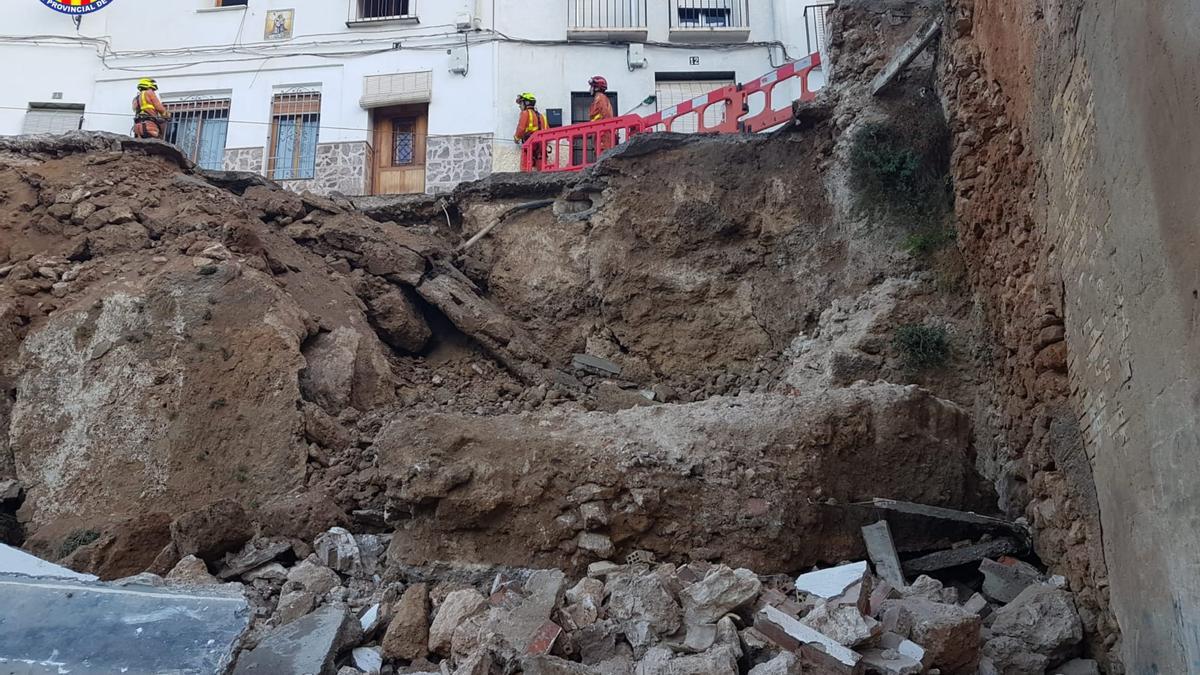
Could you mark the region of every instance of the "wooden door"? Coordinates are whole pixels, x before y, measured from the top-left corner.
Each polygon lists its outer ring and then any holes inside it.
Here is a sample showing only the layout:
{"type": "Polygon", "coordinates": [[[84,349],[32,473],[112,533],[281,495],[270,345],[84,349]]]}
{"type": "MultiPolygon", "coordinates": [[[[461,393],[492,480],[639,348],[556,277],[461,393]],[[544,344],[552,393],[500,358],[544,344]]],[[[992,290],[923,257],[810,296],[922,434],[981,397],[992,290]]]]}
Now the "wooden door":
{"type": "Polygon", "coordinates": [[[413,105],[377,109],[373,114],[375,159],[372,194],[390,194],[423,193],[425,189],[427,123],[427,105],[413,105]]]}

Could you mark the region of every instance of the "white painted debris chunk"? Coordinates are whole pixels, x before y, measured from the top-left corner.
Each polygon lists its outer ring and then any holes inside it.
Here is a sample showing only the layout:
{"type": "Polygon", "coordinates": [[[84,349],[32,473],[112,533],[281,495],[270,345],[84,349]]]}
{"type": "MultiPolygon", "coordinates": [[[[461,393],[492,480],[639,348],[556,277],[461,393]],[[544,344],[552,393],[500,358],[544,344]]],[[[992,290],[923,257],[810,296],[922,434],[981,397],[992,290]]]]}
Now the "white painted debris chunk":
{"type": "Polygon", "coordinates": [[[842,594],[852,585],[862,580],[867,571],[868,565],[866,561],[861,561],[840,566],[803,574],[796,579],[795,588],[799,591],[827,599],[836,597],[842,594]]]}
{"type": "Polygon", "coordinates": [[[834,640],[811,628],[773,606],[767,606],[762,609],[763,616],[770,622],[783,630],[794,639],[803,644],[815,644],[828,655],[849,667],[854,667],[862,657],[858,653],[840,644],[834,640]]]}
{"type": "Polygon", "coordinates": [[[363,647],[359,647],[352,650],[352,657],[357,668],[369,675],[377,675],[381,670],[383,666],[383,660],[381,651],[377,648],[363,647]]]}
{"type": "Polygon", "coordinates": [[[894,633],[884,633],[879,640],[879,646],[884,649],[891,649],[896,651],[903,655],[913,659],[919,662],[923,661],[925,657],[925,649],[918,644],[899,635],[894,633]]]}
{"type": "Polygon", "coordinates": [[[0,544],[0,574],[9,574],[36,577],[44,577],[79,580],[84,581],[96,581],[98,577],[91,575],[78,573],[66,568],[46,561],[7,545],[0,544]]]}

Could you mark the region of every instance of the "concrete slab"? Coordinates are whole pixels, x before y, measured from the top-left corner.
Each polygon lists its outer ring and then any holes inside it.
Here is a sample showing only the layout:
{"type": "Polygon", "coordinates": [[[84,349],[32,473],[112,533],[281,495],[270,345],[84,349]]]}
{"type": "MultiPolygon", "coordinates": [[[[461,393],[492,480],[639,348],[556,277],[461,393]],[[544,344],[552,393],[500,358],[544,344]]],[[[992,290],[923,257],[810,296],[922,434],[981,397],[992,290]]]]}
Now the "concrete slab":
{"type": "Polygon", "coordinates": [[[99,578],[93,575],[82,574],[61,566],[49,562],[10,546],[0,544],[0,574],[6,574],[33,577],[46,577],[62,579],[70,579],[78,581],[95,581],[99,578]]]}
{"type": "Polygon", "coordinates": [[[842,595],[851,586],[862,581],[868,570],[868,566],[865,561],[857,562],[807,573],[799,576],[795,582],[795,588],[801,592],[827,599],[842,595]]]}
{"type": "Polygon", "coordinates": [[[941,551],[905,561],[903,567],[905,572],[915,575],[949,568],[972,563],[977,563],[984,559],[1013,554],[1018,551],[1018,545],[1014,540],[1004,538],[997,539],[955,549],[941,551]]]}
{"type": "Polygon", "coordinates": [[[572,358],[572,364],[574,368],[590,372],[597,375],[604,376],[619,376],[622,368],[610,360],[588,354],[574,354],[572,358]]]}
{"type": "Polygon", "coordinates": [[[896,588],[901,588],[907,585],[887,521],[882,519],[876,523],[861,527],[863,536],[868,552],[868,556],[875,567],[876,574],[896,588]]]}
{"type": "Polygon", "coordinates": [[[78,580],[43,578],[2,574],[0,582],[0,673],[71,673],[75,675],[123,673],[129,675],[160,673],[195,675],[225,672],[233,658],[234,650],[249,625],[250,611],[240,590],[208,589],[175,590],[137,585],[119,586],[78,580]]]}
{"type": "Polygon", "coordinates": [[[266,635],[254,650],[241,654],[233,675],[271,675],[289,673],[316,675],[333,675],[335,658],[340,651],[362,636],[358,621],[342,605],[328,605],[310,614],[278,628],[266,635]]]}

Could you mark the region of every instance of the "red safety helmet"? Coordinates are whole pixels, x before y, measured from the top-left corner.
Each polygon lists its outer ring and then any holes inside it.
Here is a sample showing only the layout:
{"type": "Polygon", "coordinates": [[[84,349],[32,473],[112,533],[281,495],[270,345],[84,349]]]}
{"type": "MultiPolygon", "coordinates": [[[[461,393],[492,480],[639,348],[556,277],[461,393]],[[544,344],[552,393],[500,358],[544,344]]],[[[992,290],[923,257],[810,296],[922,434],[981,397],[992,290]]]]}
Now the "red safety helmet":
{"type": "Polygon", "coordinates": [[[608,86],[607,79],[599,75],[591,78],[588,83],[592,89],[603,92],[607,90],[608,86]]]}

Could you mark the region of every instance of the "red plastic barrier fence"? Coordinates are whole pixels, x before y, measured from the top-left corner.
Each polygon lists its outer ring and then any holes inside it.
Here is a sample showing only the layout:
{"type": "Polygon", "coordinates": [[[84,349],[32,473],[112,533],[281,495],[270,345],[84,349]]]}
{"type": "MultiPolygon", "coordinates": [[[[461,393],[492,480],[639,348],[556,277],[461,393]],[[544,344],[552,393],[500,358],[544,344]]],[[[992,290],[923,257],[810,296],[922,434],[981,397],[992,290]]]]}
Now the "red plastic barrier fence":
{"type": "Polygon", "coordinates": [[[642,118],[637,115],[628,115],[617,118],[578,124],[541,131],[534,134],[522,146],[522,171],[554,172],[577,171],[592,165],[603,152],[625,141],[642,130],[642,118]]]}
{"type": "Polygon", "coordinates": [[[613,119],[573,125],[537,132],[528,139],[522,148],[522,171],[556,172],[581,170],[593,164],[603,152],[639,133],[655,131],[671,131],[681,118],[696,115],[697,133],[755,133],[787,122],[793,114],[790,99],[783,108],[776,109],[774,103],[775,89],[783,83],[795,79],[799,81],[801,92],[799,100],[810,100],[816,96],[807,83],[810,73],[822,64],[820,54],[816,53],[786,65],[748,84],[730,85],[645,117],[632,114],[613,119]],[[762,110],[750,116],[751,98],[761,96],[762,110]],[[712,123],[708,120],[719,116],[719,120],[712,123]]]}

